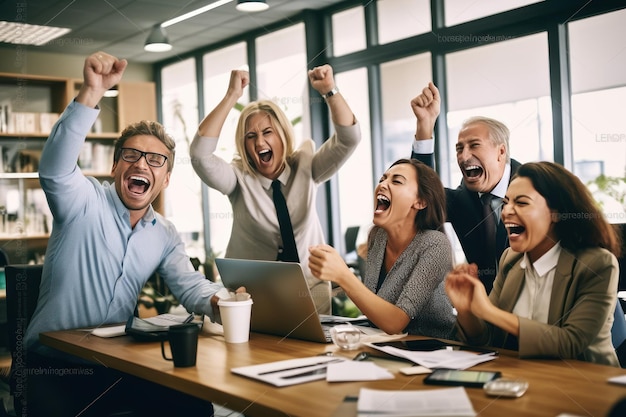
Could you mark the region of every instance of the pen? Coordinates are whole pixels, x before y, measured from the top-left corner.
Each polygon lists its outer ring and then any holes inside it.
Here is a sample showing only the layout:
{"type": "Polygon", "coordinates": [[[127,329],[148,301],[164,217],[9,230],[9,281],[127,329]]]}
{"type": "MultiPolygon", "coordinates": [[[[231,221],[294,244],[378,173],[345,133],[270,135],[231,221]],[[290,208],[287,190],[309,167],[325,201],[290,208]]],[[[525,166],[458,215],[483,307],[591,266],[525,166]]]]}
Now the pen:
{"type": "Polygon", "coordinates": [[[192,322],[194,318],[194,314],[192,312],[184,321],[183,323],[190,323],[192,322]]]}

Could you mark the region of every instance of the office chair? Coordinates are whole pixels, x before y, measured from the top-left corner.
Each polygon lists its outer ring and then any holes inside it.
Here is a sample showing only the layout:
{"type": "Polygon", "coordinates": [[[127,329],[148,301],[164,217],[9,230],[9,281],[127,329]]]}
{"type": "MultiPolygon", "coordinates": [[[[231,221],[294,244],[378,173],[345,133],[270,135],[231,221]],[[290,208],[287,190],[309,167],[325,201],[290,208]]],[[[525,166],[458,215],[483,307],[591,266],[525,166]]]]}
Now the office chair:
{"type": "MultiPolygon", "coordinates": [[[[22,342],[28,325],[37,306],[40,284],[42,276],[43,264],[35,265],[7,265],[5,269],[7,286],[6,287],[8,342],[12,360],[9,382],[11,396],[17,416],[21,414],[23,396],[14,397],[18,394],[17,385],[17,374],[26,375],[28,365],[24,360],[26,356],[23,345],[17,341],[22,342]]],[[[131,417],[135,414],[129,410],[120,410],[106,417],[131,417]]],[[[6,410],[13,408],[4,404],[6,410]]]]}
{"type": "Polygon", "coordinates": [[[0,248],[0,267],[4,267],[9,264],[9,257],[6,251],[2,248],[0,248]]]}
{"type": "MultiPolygon", "coordinates": [[[[38,265],[9,265],[5,266],[6,284],[6,290],[8,345],[12,360],[9,382],[10,392],[12,399],[16,392],[17,383],[16,375],[22,373],[27,366],[24,361],[25,355],[23,344],[18,344],[18,340],[23,341],[27,326],[35,310],[37,304],[42,273],[43,265],[38,265]]],[[[19,407],[17,398],[15,407],[19,407]]]]}
{"type": "Polygon", "coordinates": [[[356,250],[356,242],[358,235],[360,227],[358,226],[352,226],[347,228],[344,236],[345,240],[346,253],[350,253],[356,250]]]}

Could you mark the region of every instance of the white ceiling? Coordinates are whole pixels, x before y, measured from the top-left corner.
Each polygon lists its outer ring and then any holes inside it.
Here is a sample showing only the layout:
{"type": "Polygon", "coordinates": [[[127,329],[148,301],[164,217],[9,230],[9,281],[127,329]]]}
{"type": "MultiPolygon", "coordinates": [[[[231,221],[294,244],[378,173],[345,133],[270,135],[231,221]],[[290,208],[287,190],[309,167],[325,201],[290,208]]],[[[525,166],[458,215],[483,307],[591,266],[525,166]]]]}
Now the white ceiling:
{"type": "Polygon", "coordinates": [[[345,0],[267,0],[270,9],[262,12],[250,13],[240,12],[235,9],[237,0],[183,22],[166,28],[173,49],[169,52],[155,53],[144,52],[143,46],[153,25],[157,24],[209,4],[216,0],[191,0],[184,2],[168,0],[6,0],[0,0],[0,20],[70,28],[71,32],[45,46],[31,47],[33,51],[50,52],[85,56],[97,50],[103,50],[116,56],[123,57],[135,62],[150,63],[170,58],[254,30],[261,30],[269,25],[290,19],[306,9],[318,10],[339,3],[345,0]]]}

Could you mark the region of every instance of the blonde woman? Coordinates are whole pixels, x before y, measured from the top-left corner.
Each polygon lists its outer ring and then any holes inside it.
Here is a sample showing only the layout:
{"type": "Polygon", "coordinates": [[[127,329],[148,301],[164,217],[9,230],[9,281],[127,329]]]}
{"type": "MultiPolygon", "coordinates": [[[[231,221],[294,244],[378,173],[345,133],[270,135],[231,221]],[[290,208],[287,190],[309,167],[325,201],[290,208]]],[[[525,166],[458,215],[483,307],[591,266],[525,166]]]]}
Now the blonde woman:
{"type": "Polygon", "coordinates": [[[227,91],[223,99],[201,122],[191,146],[192,165],[204,183],[228,196],[233,209],[234,220],[225,256],[234,258],[295,261],[303,265],[318,312],[324,314],[330,313],[330,284],[313,277],[308,270],[308,246],[325,243],[323,231],[316,210],[316,197],[318,186],[332,177],[347,160],[361,140],[360,127],[352,111],[335,84],[332,68],[327,64],[308,71],[311,86],[323,96],[329,108],[335,132],[317,151],[312,140],[305,141],[296,149],[294,143],[294,135],[291,124],[284,113],[274,102],[265,100],[250,103],[242,110],[236,129],[235,140],[237,153],[230,163],[214,154],[223,125],[230,111],[237,102],[249,82],[248,71],[232,70],[227,91]],[[283,240],[273,199],[273,185],[275,181],[285,197],[297,250],[295,258],[286,257],[287,244],[283,240]]]}

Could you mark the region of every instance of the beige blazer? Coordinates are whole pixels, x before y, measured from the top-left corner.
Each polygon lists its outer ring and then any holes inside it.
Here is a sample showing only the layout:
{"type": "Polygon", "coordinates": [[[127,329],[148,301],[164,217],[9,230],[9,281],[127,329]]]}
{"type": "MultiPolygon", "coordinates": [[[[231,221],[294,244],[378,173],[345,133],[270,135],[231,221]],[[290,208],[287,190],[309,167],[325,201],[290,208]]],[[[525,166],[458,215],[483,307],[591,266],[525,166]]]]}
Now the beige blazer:
{"type": "MultiPolygon", "coordinates": [[[[620,367],[611,339],[611,332],[618,287],[619,269],[616,257],[607,250],[599,248],[587,249],[574,253],[563,248],[557,263],[549,307],[548,324],[520,317],[519,354],[520,358],[548,358],[575,359],[620,367]]],[[[500,269],[489,297],[493,304],[503,310],[511,312],[516,304],[524,284],[524,270],[519,266],[523,255],[508,248],[503,254],[500,261],[500,269]]],[[[498,328],[486,323],[486,334],[482,341],[489,346],[503,347],[509,334],[498,328]]]]}

